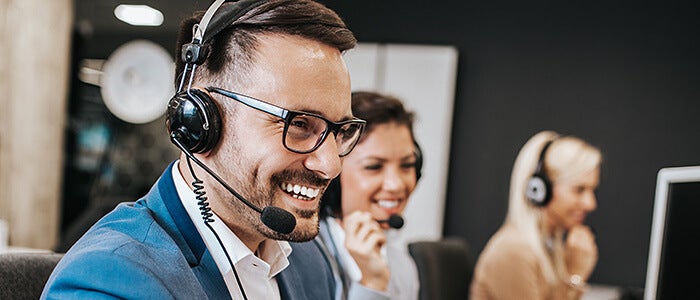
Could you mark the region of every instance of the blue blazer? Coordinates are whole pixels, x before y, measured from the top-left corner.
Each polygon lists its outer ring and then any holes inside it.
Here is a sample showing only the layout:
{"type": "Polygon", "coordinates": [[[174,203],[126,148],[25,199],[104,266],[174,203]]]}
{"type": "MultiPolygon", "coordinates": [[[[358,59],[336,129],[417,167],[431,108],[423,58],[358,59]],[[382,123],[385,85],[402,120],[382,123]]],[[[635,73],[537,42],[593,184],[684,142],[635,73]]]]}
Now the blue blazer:
{"type": "MultiPolygon", "coordinates": [[[[211,255],[181,203],[171,175],[172,163],[146,196],[135,202],[122,203],[99,221],[69,250],[51,274],[42,294],[41,299],[231,299],[223,279],[211,255]]],[[[332,299],[335,291],[335,283],[331,267],[317,241],[302,243],[290,243],[293,249],[288,259],[291,264],[276,277],[279,286],[282,299],[332,299]]]]}

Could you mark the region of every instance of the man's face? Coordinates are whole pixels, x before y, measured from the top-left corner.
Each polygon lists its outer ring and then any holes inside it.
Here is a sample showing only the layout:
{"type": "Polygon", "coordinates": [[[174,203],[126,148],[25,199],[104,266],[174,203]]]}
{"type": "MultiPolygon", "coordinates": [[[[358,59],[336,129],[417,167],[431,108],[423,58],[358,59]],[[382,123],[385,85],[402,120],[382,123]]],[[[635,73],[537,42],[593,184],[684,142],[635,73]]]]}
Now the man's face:
{"type": "MultiPolygon", "coordinates": [[[[289,151],[283,144],[284,120],[220,96],[216,95],[216,101],[229,112],[233,108],[235,112],[224,114],[222,137],[218,145],[206,159],[237,192],[261,209],[270,205],[279,207],[292,213],[298,221],[294,230],[291,234],[280,234],[266,227],[260,220],[260,214],[242,204],[220,186],[215,184],[209,185],[215,194],[211,203],[212,207],[225,223],[239,234],[261,235],[270,238],[297,241],[310,240],[318,234],[318,214],[321,195],[332,178],[338,175],[341,170],[341,163],[333,133],[329,135],[320,147],[312,153],[300,154],[289,151]]],[[[339,121],[351,118],[350,89],[350,78],[341,54],[336,48],[303,38],[284,35],[261,36],[252,67],[240,85],[232,84],[223,88],[268,102],[286,109],[315,113],[333,121],[339,121]]]]}

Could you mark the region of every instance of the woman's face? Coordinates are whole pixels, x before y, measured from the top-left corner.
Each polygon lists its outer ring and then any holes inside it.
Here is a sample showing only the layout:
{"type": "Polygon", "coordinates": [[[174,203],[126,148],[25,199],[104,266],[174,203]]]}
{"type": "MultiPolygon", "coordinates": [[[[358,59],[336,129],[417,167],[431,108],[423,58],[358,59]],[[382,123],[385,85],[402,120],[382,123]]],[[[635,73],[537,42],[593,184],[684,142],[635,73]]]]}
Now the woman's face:
{"type": "MultiPolygon", "coordinates": [[[[357,210],[370,212],[376,220],[387,220],[391,214],[401,214],[405,208],[409,197],[416,185],[415,154],[415,147],[408,126],[393,123],[389,123],[376,126],[362,142],[348,155],[344,159],[340,180],[342,188],[341,200],[343,216],[357,210]]],[[[382,224],[386,229],[387,223],[382,224]]]]}
{"type": "Polygon", "coordinates": [[[597,166],[595,169],[579,177],[564,181],[555,182],[552,187],[553,191],[551,202],[546,206],[544,210],[548,218],[550,225],[556,228],[568,230],[577,225],[583,224],[587,215],[597,207],[595,192],[598,186],[600,169],[597,166]]]}

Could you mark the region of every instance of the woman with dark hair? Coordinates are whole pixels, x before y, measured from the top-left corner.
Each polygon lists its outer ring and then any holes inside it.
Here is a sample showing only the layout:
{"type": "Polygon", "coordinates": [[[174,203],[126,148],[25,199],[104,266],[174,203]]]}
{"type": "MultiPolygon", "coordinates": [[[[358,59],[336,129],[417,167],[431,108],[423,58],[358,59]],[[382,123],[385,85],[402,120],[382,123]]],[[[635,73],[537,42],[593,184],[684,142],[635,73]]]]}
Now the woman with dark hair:
{"type": "Polygon", "coordinates": [[[355,117],[367,120],[365,131],[352,153],[345,157],[341,174],[335,178],[322,198],[320,238],[327,247],[331,260],[336,262],[343,285],[343,295],[338,294],[336,299],[417,299],[419,284],[415,265],[408,253],[405,245],[394,244],[396,228],[403,224],[395,220],[404,210],[420,176],[421,155],[413,134],[414,114],[405,109],[401,101],[395,98],[371,92],[355,92],[352,96],[352,110],[355,117]]]}

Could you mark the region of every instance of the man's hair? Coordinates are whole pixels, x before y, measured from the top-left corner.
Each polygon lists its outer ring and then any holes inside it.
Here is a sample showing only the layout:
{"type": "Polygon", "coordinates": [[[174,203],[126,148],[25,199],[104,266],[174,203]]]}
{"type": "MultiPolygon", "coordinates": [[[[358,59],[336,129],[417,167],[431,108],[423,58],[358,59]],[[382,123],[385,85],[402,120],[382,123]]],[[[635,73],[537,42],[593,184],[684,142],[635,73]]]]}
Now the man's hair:
{"type": "Polygon", "coordinates": [[[398,98],[373,92],[360,91],[352,93],[352,111],[354,116],[367,122],[361,140],[370,134],[376,126],[389,123],[395,123],[399,125],[403,125],[408,127],[413,138],[413,131],[414,113],[406,110],[403,104],[398,98]]]}
{"type": "MultiPolygon", "coordinates": [[[[355,46],[356,40],[353,34],[347,27],[343,21],[335,12],[321,4],[310,0],[270,0],[257,6],[232,23],[208,41],[209,54],[202,66],[198,66],[194,80],[205,78],[212,79],[233,70],[230,74],[245,74],[252,64],[252,60],[257,49],[258,36],[265,34],[279,34],[297,36],[320,42],[337,48],[341,53],[355,46]]],[[[181,50],[183,45],[192,41],[193,31],[193,26],[199,23],[205,12],[199,11],[181,23],[176,50],[176,86],[181,76],[189,76],[183,73],[184,65],[181,59],[181,50]]],[[[219,80],[228,81],[233,78],[219,78],[219,80]]],[[[225,3],[224,6],[232,3],[225,3]]]]}

